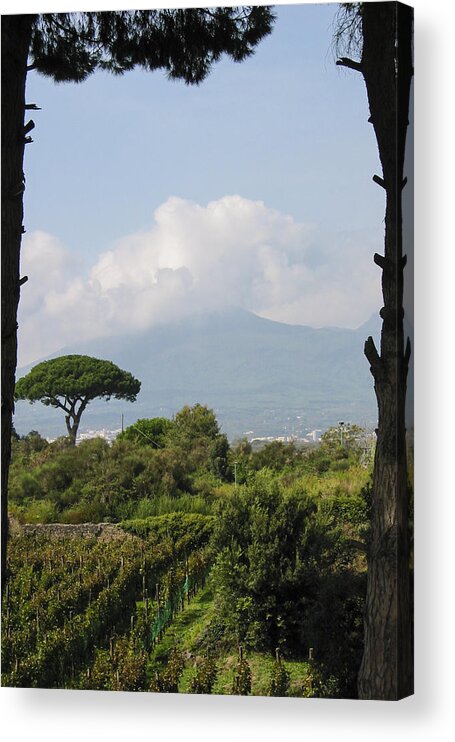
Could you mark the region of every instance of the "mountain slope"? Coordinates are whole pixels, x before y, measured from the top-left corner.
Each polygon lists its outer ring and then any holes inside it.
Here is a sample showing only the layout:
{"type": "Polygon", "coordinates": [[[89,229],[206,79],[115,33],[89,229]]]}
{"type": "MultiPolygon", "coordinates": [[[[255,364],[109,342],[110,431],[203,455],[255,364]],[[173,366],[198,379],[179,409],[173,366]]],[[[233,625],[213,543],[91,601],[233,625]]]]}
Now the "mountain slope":
{"type": "MultiPolygon", "coordinates": [[[[83,353],[111,360],[141,380],[142,387],[136,403],[95,401],[85,412],[82,425],[91,429],[120,427],[121,412],[125,414],[125,424],[130,424],[140,417],[171,415],[185,404],[200,402],[214,408],[225,432],[232,438],[252,430],[257,435],[302,434],[305,429],[324,428],[343,420],[375,425],[376,409],[371,376],[363,352],[363,343],[368,334],[375,333],[380,321],[373,320],[357,330],[292,326],[264,319],[240,309],[194,316],[181,321],[155,327],[134,335],[107,338],[66,347],[57,354],[83,353]]],[[[18,403],[15,417],[15,427],[20,434],[34,428],[46,435],[64,434],[64,416],[39,404],[18,403]]],[[[28,369],[21,369],[17,375],[22,376],[28,369]]]]}

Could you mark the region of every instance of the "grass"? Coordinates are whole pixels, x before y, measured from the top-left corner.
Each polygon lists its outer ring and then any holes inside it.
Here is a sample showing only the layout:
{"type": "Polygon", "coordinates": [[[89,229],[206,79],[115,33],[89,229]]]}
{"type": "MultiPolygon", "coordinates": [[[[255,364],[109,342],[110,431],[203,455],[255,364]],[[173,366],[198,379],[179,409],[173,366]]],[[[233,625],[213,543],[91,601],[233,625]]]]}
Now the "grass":
{"type": "MultiPolygon", "coordinates": [[[[150,676],[156,667],[165,664],[170,652],[175,645],[179,646],[185,656],[185,667],[179,683],[179,693],[188,693],[191,681],[194,675],[197,658],[206,654],[206,633],[213,615],[213,589],[209,581],[175,619],[165,632],[161,641],[151,653],[148,668],[150,676]]],[[[273,656],[257,652],[245,653],[252,672],[252,695],[259,696],[267,695],[274,661],[273,656]]],[[[220,695],[231,695],[233,680],[238,658],[237,651],[228,652],[217,659],[217,676],[212,693],[220,695]]],[[[305,681],[309,671],[309,663],[296,659],[284,661],[290,675],[290,685],[289,696],[300,697],[304,695],[305,681]]]]}
{"type": "Polygon", "coordinates": [[[161,641],[150,654],[150,666],[165,663],[172,648],[177,644],[187,655],[203,651],[202,644],[204,632],[210,621],[213,598],[212,589],[208,583],[205,588],[199,591],[186,606],[184,610],[177,615],[171,625],[167,628],[161,641]]]}
{"type": "Polygon", "coordinates": [[[204,497],[197,495],[184,494],[179,497],[172,497],[164,495],[154,497],[140,500],[137,504],[135,511],[133,515],[133,519],[141,519],[153,516],[158,516],[176,512],[191,513],[196,513],[204,515],[212,515],[212,505],[204,497]]]}
{"type": "MultiPolygon", "coordinates": [[[[254,652],[243,655],[251,667],[252,687],[252,696],[267,696],[275,657],[263,653],[254,652]]],[[[221,658],[217,663],[218,673],[213,690],[213,694],[226,695],[232,694],[232,685],[238,658],[237,653],[232,653],[221,658]]],[[[308,675],[309,668],[307,663],[299,660],[285,660],[284,664],[290,674],[290,685],[289,696],[300,697],[304,696],[305,680],[308,675]]],[[[186,688],[183,682],[181,692],[185,692],[186,688]]]]}

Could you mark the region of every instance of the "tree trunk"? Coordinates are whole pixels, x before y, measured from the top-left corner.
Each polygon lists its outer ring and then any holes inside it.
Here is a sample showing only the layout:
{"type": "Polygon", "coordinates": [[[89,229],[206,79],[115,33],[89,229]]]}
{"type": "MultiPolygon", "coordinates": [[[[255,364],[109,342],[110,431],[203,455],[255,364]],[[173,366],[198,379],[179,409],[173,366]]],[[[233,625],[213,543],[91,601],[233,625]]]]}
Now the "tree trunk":
{"type": "Polygon", "coordinates": [[[83,399],[80,405],[78,410],[75,409],[76,402],[72,403],[71,410],[65,417],[66,426],[71,445],[76,445],[77,432],[78,430],[82,414],[86,407],[89,401],[88,399],[83,399]]]}
{"type": "Polygon", "coordinates": [[[410,597],[411,580],[408,529],[408,505],[405,412],[406,382],[410,351],[409,341],[404,349],[403,312],[403,271],[406,261],[403,257],[402,234],[402,197],[405,144],[412,73],[412,9],[399,3],[384,2],[362,4],[363,49],[360,67],[366,85],[372,122],[375,131],[383,173],[382,178],[374,178],[386,191],[385,240],[384,256],[375,255],[375,261],[382,269],[382,288],[384,305],[380,313],[383,320],[379,354],[371,337],[365,342],[365,353],[370,363],[378,406],[377,444],[374,464],[371,527],[371,545],[369,554],[365,625],[365,648],[359,675],[359,697],[365,699],[397,700],[413,693],[412,611],[410,597]]]}
{"type": "Polygon", "coordinates": [[[6,561],[8,530],[7,486],[11,451],[11,432],[14,397],[15,375],[17,360],[17,311],[20,289],[19,261],[22,231],[24,182],[23,165],[25,142],[24,120],[25,106],[25,88],[28,55],[33,17],[29,15],[2,16],[2,92],[1,96],[2,122],[1,156],[2,160],[2,249],[1,254],[2,276],[2,368],[1,372],[2,390],[1,412],[2,424],[1,487],[2,492],[1,511],[1,556],[2,594],[6,581],[6,561]]]}
{"type": "Polygon", "coordinates": [[[65,415],[65,419],[68,435],[69,440],[71,445],[75,446],[76,442],[77,432],[79,424],[79,420],[75,420],[69,415],[65,415]]]}

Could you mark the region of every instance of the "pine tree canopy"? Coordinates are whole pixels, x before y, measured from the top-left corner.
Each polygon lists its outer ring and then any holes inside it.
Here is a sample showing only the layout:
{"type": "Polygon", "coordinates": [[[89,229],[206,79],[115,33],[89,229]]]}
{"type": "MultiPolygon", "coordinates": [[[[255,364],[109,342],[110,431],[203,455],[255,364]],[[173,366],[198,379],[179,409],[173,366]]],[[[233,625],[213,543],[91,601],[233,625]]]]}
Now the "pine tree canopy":
{"type": "Polygon", "coordinates": [[[198,84],[207,76],[212,65],[225,53],[238,63],[252,54],[259,41],[271,32],[274,16],[270,7],[239,7],[120,11],[41,14],[34,17],[30,51],[29,68],[51,77],[57,82],[81,82],[97,69],[119,74],[138,66],[150,71],[164,69],[171,79],[182,79],[188,84],[198,84]]]}
{"type": "Polygon", "coordinates": [[[112,397],[134,402],[141,386],[140,382],[128,372],[122,370],[112,362],[82,355],[68,355],[38,363],[28,374],[17,381],[15,391],[15,399],[25,399],[31,402],[40,401],[44,404],[65,409],[65,402],[84,400],[89,401],[96,398],[110,399],[112,397]]]}

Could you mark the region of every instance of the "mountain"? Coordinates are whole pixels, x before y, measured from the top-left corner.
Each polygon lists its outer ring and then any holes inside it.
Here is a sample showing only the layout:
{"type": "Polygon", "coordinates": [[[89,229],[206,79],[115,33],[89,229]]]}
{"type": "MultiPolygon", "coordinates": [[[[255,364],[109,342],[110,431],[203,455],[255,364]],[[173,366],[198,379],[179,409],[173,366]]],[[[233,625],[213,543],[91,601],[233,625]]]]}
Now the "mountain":
{"type": "MultiPolygon", "coordinates": [[[[232,439],[251,431],[256,436],[302,434],[314,428],[325,429],[341,420],[370,425],[376,424],[376,404],[368,364],[363,354],[363,344],[369,333],[377,336],[380,320],[374,318],[356,330],[328,327],[316,329],[311,327],[285,324],[261,318],[244,310],[234,309],[197,315],[172,323],[155,326],[143,332],[81,343],[65,347],[53,356],[74,353],[81,353],[111,360],[140,379],[143,386],[135,404],[114,400],[92,402],[83,415],[81,429],[120,428],[122,412],[127,426],[140,417],[170,416],[184,405],[199,402],[214,409],[224,432],[232,439]]],[[[13,424],[21,435],[35,428],[47,437],[65,433],[63,414],[38,404],[18,402],[13,424]]],[[[17,372],[20,377],[29,370],[30,366],[17,372]]]]}

